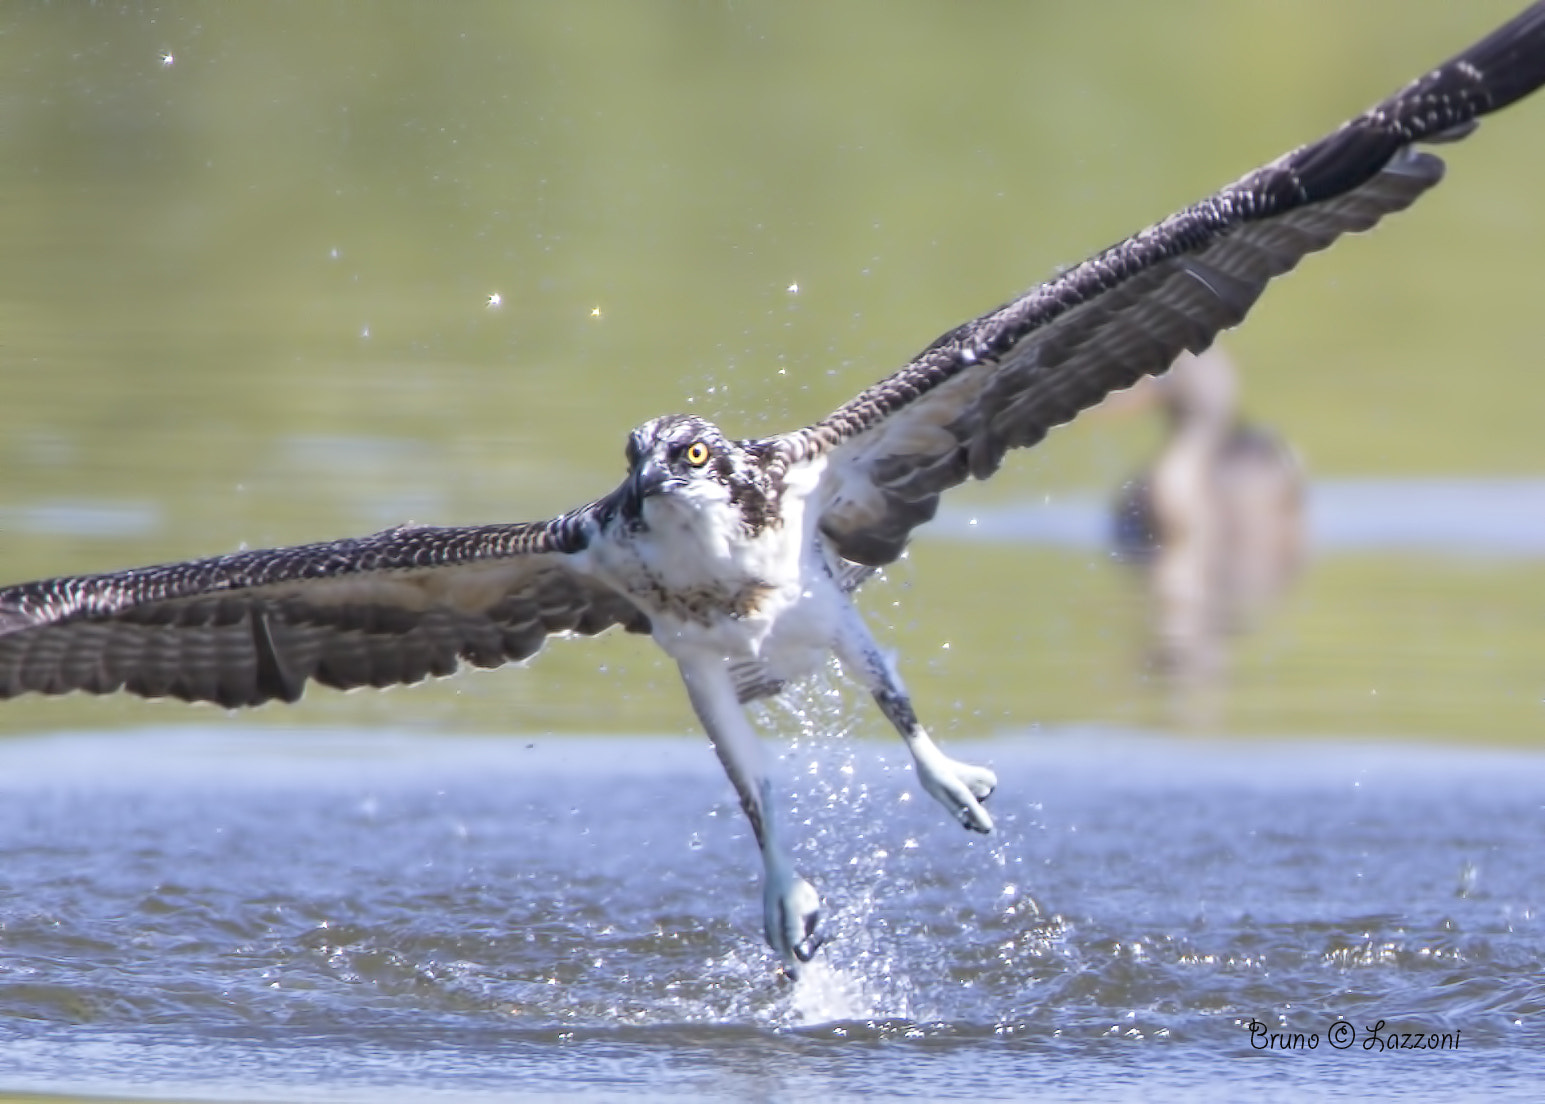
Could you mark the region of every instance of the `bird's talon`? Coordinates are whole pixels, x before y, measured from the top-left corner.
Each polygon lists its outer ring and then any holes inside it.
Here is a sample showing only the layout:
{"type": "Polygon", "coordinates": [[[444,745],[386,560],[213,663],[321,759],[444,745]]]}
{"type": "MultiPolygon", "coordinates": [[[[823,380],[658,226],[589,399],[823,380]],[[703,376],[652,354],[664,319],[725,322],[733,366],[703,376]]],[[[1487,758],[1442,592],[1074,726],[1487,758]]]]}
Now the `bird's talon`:
{"type": "Polygon", "coordinates": [[[986,810],[974,802],[972,806],[962,806],[959,818],[963,826],[970,830],[983,834],[989,834],[993,828],[993,820],[986,810]]]}
{"type": "Polygon", "coordinates": [[[947,808],[962,826],[970,830],[986,834],[992,831],[993,819],[980,803],[996,789],[996,775],[988,769],[964,764],[939,756],[918,760],[918,773],[926,791],[947,808]]]}
{"type": "Polygon", "coordinates": [[[812,932],[807,938],[791,948],[796,958],[801,962],[809,962],[823,945],[827,942],[827,938],[820,933],[812,932]]]}
{"type": "Polygon", "coordinates": [[[817,932],[820,902],[818,894],[810,883],[788,872],[786,866],[770,877],[764,889],[764,932],[768,945],[781,957],[783,973],[791,979],[797,977],[799,965],[811,960],[825,941],[824,936],[817,932]]]}

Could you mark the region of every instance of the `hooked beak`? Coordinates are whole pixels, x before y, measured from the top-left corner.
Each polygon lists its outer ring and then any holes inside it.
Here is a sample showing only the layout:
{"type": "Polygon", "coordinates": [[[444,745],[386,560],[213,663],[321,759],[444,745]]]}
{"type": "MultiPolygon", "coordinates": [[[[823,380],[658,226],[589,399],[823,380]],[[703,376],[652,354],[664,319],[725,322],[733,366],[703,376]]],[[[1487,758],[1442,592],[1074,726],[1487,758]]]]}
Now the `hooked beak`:
{"type": "Polygon", "coordinates": [[[624,485],[623,514],[631,520],[641,520],[643,504],[646,499],[661,492],[673,479],[668,470],[652,457],[644,457],[630,474],[624,485]]]}

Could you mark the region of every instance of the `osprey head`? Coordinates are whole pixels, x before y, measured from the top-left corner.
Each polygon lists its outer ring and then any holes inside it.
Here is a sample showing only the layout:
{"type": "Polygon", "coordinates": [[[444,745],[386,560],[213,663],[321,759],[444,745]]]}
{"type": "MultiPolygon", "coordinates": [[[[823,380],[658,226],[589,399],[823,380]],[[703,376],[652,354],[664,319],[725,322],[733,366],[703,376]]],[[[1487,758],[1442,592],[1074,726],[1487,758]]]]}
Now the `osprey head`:
{"type": "Polygon", "coordinates": [[[729,505],[741,512],[743,523],[754,530],[765,524],[769,501],[757,455],[743,443],[728,439],[712,422],[690,415],[666,415],[646,422],[631,433],[625,450],[630,474],[623,486],[622,515],[632,524],[642,523],[645,503],[655,498],[690,510],[729,505]]]}

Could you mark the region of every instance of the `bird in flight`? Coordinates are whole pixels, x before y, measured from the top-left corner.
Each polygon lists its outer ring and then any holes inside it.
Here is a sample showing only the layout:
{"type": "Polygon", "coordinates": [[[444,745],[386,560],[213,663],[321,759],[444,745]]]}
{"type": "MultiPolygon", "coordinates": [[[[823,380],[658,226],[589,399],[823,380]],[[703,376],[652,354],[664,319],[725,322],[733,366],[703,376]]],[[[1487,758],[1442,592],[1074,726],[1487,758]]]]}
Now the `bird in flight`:
{"type": "Polygon", "coordinates": [[[1416,146],[1463,138],[1481,117],[1532,93],[1545,79],[1545,0],[1345,125],[935,340],[908,364],[813,424],[769,437],[734,440],[703,418],[670,414],[643,423],[626,440],[626,479],[612,492],[550,520],[453,528],[407,525],[368,536],[0,588],[0,695],[123,692],[238,707],[299,699],[308,681],[338,688],[382,686],[530,659],[551,635],[594,635],[615,626],[649,636],[677,662],[689,699],[737,793],[762,855],[764,937],[791,975],[817,951],[820,898],[793,867],[755,735],[742,708],[836,658],[865,687],[907,744],[921,785],[966,829],[990,833],[994,772],[947,757],[925,731],[897,669],[855,608],[853,592],[875,569],[895,561],[950,487],[993,474],[1010,448],[1028,447],[1113,391],[1165,370],[1182,351],[1203,352],[1220,331],[1240,323],[1269,282],[1345,233],[1366,230],[1440,182],[1444,162],[1416,146]]]}

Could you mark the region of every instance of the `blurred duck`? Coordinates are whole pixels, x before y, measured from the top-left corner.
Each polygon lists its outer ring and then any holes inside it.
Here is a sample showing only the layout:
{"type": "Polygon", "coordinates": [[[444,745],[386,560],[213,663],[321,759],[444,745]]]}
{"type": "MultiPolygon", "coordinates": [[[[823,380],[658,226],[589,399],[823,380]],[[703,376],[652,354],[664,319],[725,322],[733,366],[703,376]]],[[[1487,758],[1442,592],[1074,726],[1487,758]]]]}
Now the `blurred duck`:
{"type": "Polygon", "coordinates": [[[1182,687],[1216,683],[1224,667],[1226,636],[1248,628],[1258,613],[1288,588],[1304,561],[1304,482],[1302,469],[1292,449],[1272,432],[1242,422],[1237,413],[1238,382],[1231,360],[1216,344],[1201,355],[1182,354],[1167,373],[1132,388],[1132,398],[1160,402],[1168,417],[1171,435],[1154,464],[1124,486],[1116,504],[1114,540],[1119,557],[1146,570],[1150,594],[1156,667],[1182,687]]]}

